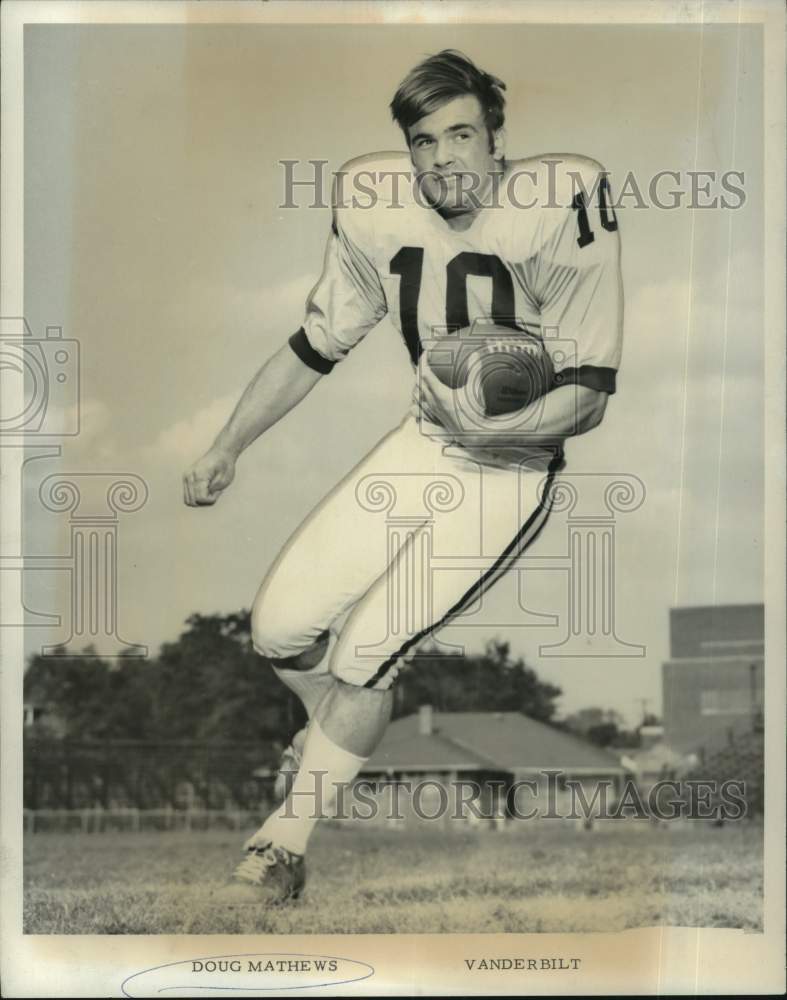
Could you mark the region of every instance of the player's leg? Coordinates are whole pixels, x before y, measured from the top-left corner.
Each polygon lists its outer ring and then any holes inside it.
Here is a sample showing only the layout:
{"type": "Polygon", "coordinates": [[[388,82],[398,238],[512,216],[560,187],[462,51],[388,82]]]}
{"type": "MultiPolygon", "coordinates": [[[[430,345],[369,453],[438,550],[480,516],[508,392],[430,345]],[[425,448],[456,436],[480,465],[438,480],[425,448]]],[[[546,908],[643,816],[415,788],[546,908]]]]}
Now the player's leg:
{"type": "Polygon", "coordinates": [[[251,622],[253,647],[301,697],[308,711],[312,711],[323,692],[315,699],[308,694],[307,685],[298,684],[297,675],[316,677],[328,667],[330,631],[339,628],[342,619],[383,572],[395,553],[386,532],[385,506],[376,501],[364,502],[368,484],[408,468],[413,436],[409,421],[387,435],[312,511],[283,548],[261,586],[253,604],[251,622]]]}
{"type": "Polygon", "coordinates": [[[274,843],[297,855],[305,854],[308,842],[319,819],[330,814],[340,790],[352,782],[379,742],[390,719],[393,700],[391,690],[371,690],[338,680],[321,702],[307,730],[301,765],[286,799],[247,843],[248,847],[274,843]]]}
{"type": "MultiPolygon", "coordinates": [[[[385,510],[374,497],[365,503],[364,485],[408,468],[413,452],[413,423],[408,420],[384,439],[316,508],[287,544],[260,589],[252,612],[252,637],[255,648],[302,700],[311,716],[319,700],[329,699],[321,717],[356,715],[354,727],[358,734],[368,728],[367,742],[377,741],[390,714],[390,697],[351,694],[352,706],[335,707],[329,696],[337,679],[326,671],[330,654],[325,636],[357,602],[386,567],[397,550],[387,536],[385,510]]],[[[303,748],[315,743],[317,756],[329,760],[330,770],[339,774],[357,773],[358,754],[338,744],[328,747],[321,744],[322,730],[315,727],[314,735],[303,748]]],[[[246,875],[260,884],[265,872],[252,862],[246,875]]],[[[260,829],[246,845],[263,849],[267,841],[260,829]]],[[[276,859],[265,856],[265,864],[278,871],[276,859]]],[[[422,443],[416,431],[415,445],[422,443]]],[[[342,720],[342,728],[354,728],[342,720]]]]}
{"type": "MultiPolygon", "coordinates": [[[[535,542],[547,522],[555,494],[558,460],[550,468],[524,469],[482,468],[459,458],[451,465],[443,465],[459,478],[467,504],[435,518],[431,552],[443,561],[444,571],[434,572],[427,567],[409,564],[406,572],[383,574],[353,610],[339,638],[330,666],[340,680],[372,690],[387,690],[403,664],[412,656],[421,640],[475,608],[515,562],[535,542]],[[409,579],[408,598],[420,613],[420,625],[404,632],[384,627],[395,613],[399,620],[418,621],[419,614],[400,607],[394,614],[391,609],[403,591],[399,585],[402,577],[409,579]]],[[[416,535],[413,546],[402,547],[397,563],[405,562],[410,551],[418,549],[416,535]]]]}
{"type": "Polygon", "coordinates": [[[425,527],[414,530],[384,572],[353,609],[339,637],[330,665],[338,680],[319,703],[305,740],[301,766],[287,799],[259,830],[261,840],[280,844],[298,856],[302,856],[321,814],[329,814],[338,788],[353,781],[381,739],[390,718],[393,685],[401,665],[420,640],[473,607],[537,538],[549,517],[553,473],[481,468],[463,459],[457,461],[441,454],[434,464],[434,472],[457,476],[467,505],[450,509],[451,517],[435,517],[434,545],[456,563],[437,587],[432,585],[431,574],[415,571],[425,527]],[[463,557],[474,557],[488,554],[488,565],[461,570],[463,557]],[[420,617],[420,627],[403,634],[394,627],[394,619],[414,624],[420,617]],[[392,612],[397,599],[403,598],[406,605],[392,612]],[[475,551],[471,540],[477,540],[482,552],[475,551]]]}
{"type": "MultiPolygon", "coordinates": [[[[392,591],[405,579],[404,599],[411,607],[399,609],[401,618],[414,624],[418,616],[425,631],[431,630],[460,596],[470,590],[478,574],[474,569],[459,575],[463,579],[438,601],[424,599],[423,586],[429,584],[418,574],[412,574],[413,556],[418,550],[423,528],[414,530],[389,565],[352,610],[337,643],[330,667],[338,680],[317,707],[306,736],[301,765],[288,797],[246,844],[251,847],[274,843],[296,857],[303,856],[320,817],[329,814],[340,787],[353,781],[378,744],[389,720],[392,703],[392,688],[406,644],[416,639],[416,633],[401,634],[391,619],[392,591]],[[433,607],[436,618],[415,615],[414,608],[433,607]]],[[[468,518],[478,518],[476,505],[453,529],[457,536],[468,537],[468,518]]]]}
{"type": "Polygon", "coordinates": [[[302,763],[287,798],[245,845],[247,854],[235,872],[235,884],[224,889],[224,903],[278,904],[300,897],[305,881],[305,855],[308,842],[318,820],[331,812],[339,789],[351,783],[382,736],[391,714],[392,698],[390,690],[367,690],[338,680],[321,701],[307,730],[302,763]],[[345,743],[351,743],[357,753],[345,748],[345,743]]]}
{"type": "MultiPolygon", "coordinates": [[[[477,555],[472,539],[494,552],[487,571],[479,573],[477,568],[446,574],[449,583],[431,594],[431,581],[412,574],[410,557],[418,548],[424,525],[409,524],[409,536],[390,562],[353,608],[333,655],[331,667],[339,682],[321,699],[305,742],[302,765],[288,798],[250,841],[262,856],[279,850],[290,865],[299,865],[320,813],[329,809],[337,786],[352,781],[380,739],[390,714],[391,698],[389,691],[403,658],[419,639],[460,613],[503,573],[509,564],[540,531],[548,512],[538,493],[539,475],[528,474],[524,491],[519,489],[518,474],[505,470],[483,471],[489,480],[492,518],[485,524],[480,494],[482,475],[476,463],[448,458],[442,452],[424,444],[417,435],[410,440],[407,465],[411,482],[426,473],[445,485],[447,474],[459,481],[465,505],[448,505],[439,518],[441,531],[434,534],[437,546],[461,563],[461,555],[477,555]],[[428,610],[419,629],[411,628],[402,635],[391,620],[391,588],[403,578],[413,583],[409,597],[417,607],[428,610]],[[524,523],[517,516],[523,495],[528,514],[524,523]],[[510,517],[503,516],[504,500],[511,506],[512,497],[516,501],[510,517]],[[427,600],[422,592],[425,584],[430,590],[427,600]]],[[[408,624],[419,616],[405,613],[408,624]]],[[[385,471],[395,474],[390,464],[385,471]]]]}
{"type": "Polygon", "coordinates": [[[337,682],[329,669],[331,656],[343,619],[340,619],[318,638],[313,645],[298,656],[284,659],[265,658],[279,680],[297,696],[304,706],[307,716],[307,723],[295,733],[281,755],[278,772],[273,789],[274,800],[281,802],[289,793],[301,764],[308,727],[318,705],[327,693],[337,682]]]}
{"type": "Polygon", "coordinates": [[[329,660],[328,651],[331,644],[331,633],[326,629],[304,652],[296,656],[285,658],[262,657],[271,667],[279,680],[295,693],[305,708],[308,718],[311,718],[317,705],[333,681],[328,668],[329,660]]]}
{"type": "MultiPolygon", "coordinates": [[[[404,424],[390,433],[322,500],[288,541],[259,589],[252,609],[252,637],[256,650],[303,703],[309,717],[335,681],[328,670],[330,650],[343,616],[383,570],[390,557],[384,515],[374,504],[362,505],[357,495],[358,485],[366,478],[386,474],[401,467],[408,456],[410,431],[404,424]]],[[[284,752],[295,760],[299,749],[296,745],[284,752]]]]}
{"type": "MultiPolygon", "coordinates": [[[[306,710],[307,720],[311,719],[317,706],[325,694],[336,682],[329,670],[330,650],[335,643],[335,632],[326,630],[311,646],[298,656],[274,659],[263,657],[281,682],[297,696],[306,710]]],[[[307,725],[295,733],[281,754],[278,770],[273,789],[274,800],[281,801],[287,796],[300,766],[306,737],[307,725]]]]}
{"type": "MultiPolygon", "coordinates": [[[[378,744],[390,719],[393,700],[391,688],[395,673],[388,675],[384,682],[373,688],[355,682],[358,676],[357,671],[352,680],[336,677],[333,685],[319,703],[307,731],[299,770],[286,799],[246,843],[247,848],[263,847],[271,843],[283,848],[291,855],[302,856],[319,818],[330,813],[340,788],[351,783],[378,744]]],[[[418,543],[419,531],[415,531],[399,551],[381,576],[355,606],[342,633],[348,628],[372,594],[388,590],[388,578],[398,578],[418,543]]],[[[379,655],[366,662],[364,680],[372,676],[380,661],[379,655]]],[[[385,608],[377,611],[378,638],[386,628],[385,608]]],[[[340,637],[336,647],[339,651],[344,644],[340,637]]],[[[332,673],[339,673],[333,660],[332,673]]]]}
{"type": "MultiPolygon", "coordinates": [[[[389,720],[392,701],[390,689],[403,659],[418,640],[467,608],[496,580],[542,529],[549,512],[539,492],[543,477],[535,473],[522,474],[508,470],[481,470],[476,464],[444,456],[441,450],[431,453],[429,481],[445,483],[449,474],[459,483],[457,494],[467,504],[450,504],[443,493],[444,510],[433,523],[435,548],[455,561],[455,566],[433,593],[429,575],[414,571],[426,526],[416,528],[380,576],[353,609],[341,633],[330,665],[339,681],[319,703],[306,739],[301,767],[287,800],[266,822],[250,843],[276,842],[297,855],[302,855],[321,813],[329,811],[338,785],[351,783],[377,745],[389,720]],[[488,566],[480,570],[476,564],[462,571],[462,556],[478,557],[478,545],[490,554],[488,566]],[[393,610],[395,594],[409,606],[393,610]],[[411,625],[420,620],[420,628],[398,629],[403,620],[411,625]]],[[[414,479],[421,471],[415,461],[410,475],[414,479]]]]}

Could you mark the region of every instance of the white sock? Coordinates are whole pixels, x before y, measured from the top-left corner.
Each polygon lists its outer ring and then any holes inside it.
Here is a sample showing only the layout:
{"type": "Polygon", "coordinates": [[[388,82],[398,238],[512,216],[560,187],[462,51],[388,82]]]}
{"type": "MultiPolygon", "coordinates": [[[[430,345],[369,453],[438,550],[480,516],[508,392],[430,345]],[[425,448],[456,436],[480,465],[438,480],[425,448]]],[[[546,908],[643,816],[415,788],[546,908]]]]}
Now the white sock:
{"type": "Polygon", "coordinates": [[[321,815],[330,815],[336,800],[336,785],[352,782],[368,758],[361,758],[340,747],[327,737],[316,720],[312,720],[308,728],[302,763],[289,795],[281,805],[265,822],[252,841],[259,843],[271,841],[296,854],[304,854],[309,839],[321,815]]]}
{"type": "Polygon", "coordinates": [[[314,711],[327,690],[335,683],[333,675],[329,672],[330,660],[336,640],[336,634],[331,630],[328,644],[324,655],[318,664],[309,670],[286,669],[273,666],[276,676],[291,690],[296,694],[305,707],[308,717],[312,717],[314,711]]]}

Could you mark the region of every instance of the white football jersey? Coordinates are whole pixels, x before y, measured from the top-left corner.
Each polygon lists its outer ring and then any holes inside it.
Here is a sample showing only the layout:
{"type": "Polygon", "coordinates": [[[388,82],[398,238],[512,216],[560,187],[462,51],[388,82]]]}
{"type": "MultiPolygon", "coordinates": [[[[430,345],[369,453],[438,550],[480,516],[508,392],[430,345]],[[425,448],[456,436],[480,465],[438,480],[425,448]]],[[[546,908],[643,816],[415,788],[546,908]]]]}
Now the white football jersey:
{"type": "Polygon", "coordinates": [[[303,327],[289,341],[301,360],[320,371],[329,372],[387,313],[401,334],[414,366],[428,342],[479,322],[491,321],[540,336],[553,361],[557,385],[575,382],[612,394],[621,355],[622,307],[618,228],[603,167],[590,159],[560,154],[510,162],[492,197],[465,231],[453,230],[413,184],[409,154],[384,152],[353,160],[340,171],[334,189],[334,215],[322,276],[308,299],[303,327]]]}

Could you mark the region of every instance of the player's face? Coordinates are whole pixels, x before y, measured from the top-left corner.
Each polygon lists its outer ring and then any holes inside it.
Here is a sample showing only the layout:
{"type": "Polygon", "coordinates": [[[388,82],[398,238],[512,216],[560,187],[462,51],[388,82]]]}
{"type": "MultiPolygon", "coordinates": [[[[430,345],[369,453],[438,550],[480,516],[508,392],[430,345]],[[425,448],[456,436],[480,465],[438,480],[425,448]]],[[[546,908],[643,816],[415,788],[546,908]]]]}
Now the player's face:
{"type": "Polygon", "coordinates": [[[503,139],[502,130],[496,133],[491,143],[480,102],[473,94],[454,99],[408,128],[411,158],[423,192],[427,200],[444,215],[459,215],[476,211],[491,183],[493,172],[500,170],[500,161],[503,155],[503,139]]]}

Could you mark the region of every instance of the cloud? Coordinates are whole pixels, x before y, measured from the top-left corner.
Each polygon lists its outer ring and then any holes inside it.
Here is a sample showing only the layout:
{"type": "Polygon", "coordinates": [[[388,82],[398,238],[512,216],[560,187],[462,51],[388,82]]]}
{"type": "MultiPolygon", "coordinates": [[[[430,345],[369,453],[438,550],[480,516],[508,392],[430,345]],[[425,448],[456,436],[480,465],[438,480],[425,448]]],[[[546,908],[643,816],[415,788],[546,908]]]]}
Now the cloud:
{"type": "Polygon", "coordinates": [[[230,290],[230,297],[235,307],[243,311],[247,309],[255,313],[263,323],[268,316],[278,323],[280,316],[302,316],[306,299],[319,278],[319,270],[314,273],[299,274],[292,279],[274,287],[264,287],[256,286],[252,288],[235,287],[230,290]]]}
{"type": "Polygon", "coordinates": [[[292,279],[273,286],[254,281],[232,283],[207,280],[190,281],[171,295],[161,314],[160,327],[185,331],[198,330],[202,339],[199,347],[202,357],[210,356],[210,338],[218,337],[216,344],[230,345],[242,357],[262,357],[280,344],[282,338],[297,329],[303,321],[306,299],[319,278],[322,261],[318,260],[314,268],[306,273],[300,272],[292,279]]]}
{"type": "Polygon", "coordinates": [[[176,459],[183,463],[194,461],[204,452],[231,414],[238,397],[237,393],[223,396],[215,399],[191,415],[180,420],[161,431],[153,443],[143,448],[144,457],[150,460],[176,459]]]}
{"type": "Polygon", "coordinates": [[[734,251],[728,261],[725,251],[711,260],[702,260],[690,281],[685,277],[672,277],[664,281],[643,283],[626,301],[622,376],[634,378],[646,388],[662,390],[665,383],[676,385],[682,384],[685,372],[687,379],[729,377],[732,372],[761,380],[764,341],[761,263],[750,252],[734,251]]]}
{"type": "Polygon", "coordinates": [[[88,397],[67,405],[50,404],[42,431],[47,437],[63,435],[61,439],[63,460],[71,467],[83,469],[87,467],[114,467],[117,463],[118,448],[113,425],[113,413],[108,404],[94,397],[88,397]]]}

